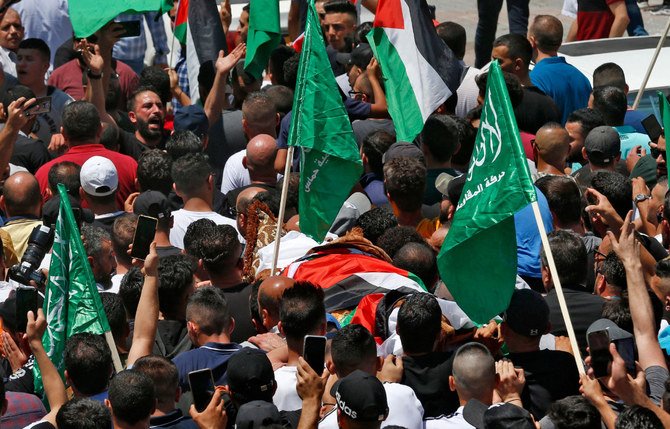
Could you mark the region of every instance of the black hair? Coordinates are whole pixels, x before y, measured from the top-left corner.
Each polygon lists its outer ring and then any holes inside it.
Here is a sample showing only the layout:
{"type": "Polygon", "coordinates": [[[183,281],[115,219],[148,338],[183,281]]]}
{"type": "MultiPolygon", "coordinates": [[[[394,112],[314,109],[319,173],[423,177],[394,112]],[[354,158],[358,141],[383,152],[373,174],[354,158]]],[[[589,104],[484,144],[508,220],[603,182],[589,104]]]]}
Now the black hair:
{"type": "MultiPolygon", "coordinates": [[[[548,235],[550,248],[552,253],[560,281],[564,288],[580,289],[584,289],[587,273],[587,254],[585,246],[581,238],[572,232],[567,230],[555,230],[548,235]]],[[[545,252],[542,249],[541,254],[542,266],[548,266],[545,252]]]]}
{"type": "Polygon", "coordinates": [[[51,57],[51,51],[48,45],[44,40],[37,38],[28,38],[23,40],[19,44],[18,49],[30,49],[39,51],[40,53],[47,62],[49,62],[51,57]]]}
{"type": "Polygon", "coordinates": [[[601,418],[597,409],[585,398],[579,395],[572,395],[556,401],[551,404],[547,413],[551,421],[557,429],[601,429],[601,418]]]}
{"type": "Polygon", "coordinates": [[[100,116],[96,108],[92,103],[85,101],[75,101],[63,107],[62,120],[63,133],[66,138],[71,141],[81,143],[91,143],[96,137],[101,126],[100,116]]]}
{"type": "Polygon", "coordinates": [[[325,318],[324,293],[321,288],[307,281],[296,281],[293,286],[284,290],[280,305],[280,319],[284,333],[288,340],[293,342],[302,344],[303,337],[308,334],[313,334],[320,325],[325,323],[325,318]]]}
{"type": "Polygon", "coordinates": [[[604,304],[603,304],[601,316],[612,321],[619,327],[629,332],[634,332],[634,328],[629,306],[628,300],[624,298],[620,299],[614,299],[606,300],[604,304]]]}
{"type": "MultiPolygon", "coordinates": [[[[291,209],[295,209],[296,213],[299,212],[299,201],[300,179],[300,172],[291,172],[289,177],[289,181],[288,190],[286,201],[286,211],[291,209]]],[[[283,189],[284,175],[278,180],[276,189],[283,189]]],[[[250,200],[249,204],[252,202],[250,200]]]]}
{"type": "Polygon", "coordinates": [[[402,157],[392,159],[384,164],[383,170],[384,174],[384,186],[389,196],[400,210],[410,212],[421,209],[426,182],[426,168],[423,162],[419,159],[402,157]]]}
{"type": "Polygon", "coordinates": [[[230,326],[231,318],[225,296],[222,290],[212,286],[197,288],[189,299],[186,310],[187,320],[196,323],[201,331],[206,335],[213,335],[222,334],[230,326]]]}
{"type": "Polygon", "coordinates": [[[441,329],[441,310],[434,295],[426,293],[417,293],[409,296],[401,306],[398,314],[397,323],[397,331],[403,346],[403,350],[407,353],[427,353],[432,352],[441,329]]]}
{"type": "Polygon", "coordinates": [[[591,130],[599,126],[605,125],[605,122],[600,112],[590,108],[582,108],[574,111],[568,115],[566,123],[579,123],[581,127],[581,133],[584,138],[589,134],[591,130]]]}
{"type": "Polygon", "coordinates": [[[251,316],[252,320],[256,321],[256,326],[260,327],[264,325],[263,324],[258,303],[258,299],[260,286],[263,281],[264,280],[258,279],[251,284],[249,299],[249,309],[251,316]]]}
{"type": "Polygon", "coordinates": [[[354,38],[355,45],[363,43],[368,43],[367,35],[373,27],[373,22],[367,21],[359,24],[356,28],[354,38]]]}
{"type": "Polygon", "coordinates": [[[398,221],[394,214],[387,209],[380,207],[375,207],[359,216],[354,225],[362,229],[364,237],[374,244],[377,244],[377,240],[385,231],[398,225],[398,221]]]}
{"type": "Polygon", "coordinates": [[[57,183],[62,183],[65,185],[68,194],[78,199],[79,198],[80,178],[80,174],[81,166],[70,161],[62,161],[54,164],[50,167],[48,174],[48,180],[49,188],[54,195],[58,195],[57,183]]]}
{"type": "Polygon", "coordinates": [[[119,295],[123,301],[124,306],[126,310],[127,316],[130,319],[134,319],[137,311],[137,308],[141,293],[142,287],[143,287],[144,277],[138,267],[132,266],[122,278],[120,284],[119,295]]]}
{"type": "Polygon", "coordinates": [[[352,3],[348,1],[340,0],[334,0],[328,2],[324,4],[324,10],[326,15],[332,13],[342,13],[350,15],[354,20],[355,23],[357,20],[357,13],[356,6],[352,3]]]}
{"type": "Polygon", "coordinates": [[[80,398],[76,397],[61,406],[55,417],[58,429],[108,429],[112,427],[112,421],[110,411],[102,402],[86,398],[80,398]]]}
{"type": "Polygon", "coordinates": [[[165,150],[171,159],[174,161],[187,154],[199,153],[203,152],[203,144],[200,138],[193,132],[189,130],[178,130],[171,134],[166,143],[165,150]]]}
{"type": "Polygon", "coordinates": [[[172,160],[168,154],[161,150],[157,149],[151,149],[143,152],[138,160],[137,167],[137,178],[139,186],[142,191],[154,190],[162,193],[167,196],[170,192],[172,188],[172,179],[171,174],[172,160]]]}
{"type": "Polygon", "coordinates": [[[622,262],[614,251],[610,251],[605,258],[600,269],[608,284],[619,288],[625,290],[627,289],[626,271],[622,262]]]}
{"type": "Polygon", "coordinates": [[[344,327],[335,333],[332,339],[330,350],[331,357],[336,369],[339,378],[345,377],[357,369],[361,369],[361,365],[365,365],[377,357],[377,350],[374,338],[370,332],[362,326],[357,324],[351,324],[344,327]]]}
{"type": "Polygon", "coordinates": [[[396,140],[395,136],[383,130],[378,130],[368,134],[363,140],[361,148],[362,148],[362,152],[367,158],[368,166],[372,172],[381,177],[383,176],[383,166],[382,159],[384,154],[396,140]]]}
{"type": "Polygon", "coordinates": [[[421,243],[411,242],[403,245],[395,254],[393,258],[393,265],[397,267],[408,271],[418,276],[427,288],[429,292],[433,293],[435,288],[438,275],[436,256],[434,251],[427,243],[421,243]]]}
{"type": "Polygon", "coordinates": [[[165,357],[156,355],[147,355],[137,360],[133,365],[133,370],[137,371],[145,375],[151,379],[154,387],[155,397],[159,408],[164,405],[170,409],[174,408],[175,395],[179,386],[178,381],[179,374],[176,365],[170,360],[165,357]]]}
{"type": "Polygon", "coordinates": [[[262,192],[257,193],[252,199],[250,204],[255,201],[259,201],[265,204],[276,218],[279,214],[280,204],[280,192],[276,189],[269,189],[262,192]]]}
{"type": "Polygon", "coordinates": [[[88,333],[81,333],[73,335],[67,339],[63,356],[65,368],[74,388],[82,394],[88,396],[94,395],[103,392],[107,387],[112,369],[112,359],[109,347],[105,339],[101,336],[88,333]]]}
{"type": "Polygon", "coordinates": [[[631,208],[632,183],[629,178],[617,172],[603,171],[598,171],[591,177],[591,187],[605,196],[609,201],[618,215],[624,220],[631,208]]]}
{"type": "Polygon", "coordinates": [[[527,69],[531,62],[533,50],[530,43],[525,35],[517,34],[508,34],[498,37],[493,43],[493,47],[505,46],[508,50],[508,56],[512,59],[521,58],[526,68],[527,69]]]}
{"type": "Polygon", "coordinates": [[[177,190],[189,196],[201,189],[212,173],[212,168],[209,163],[209,159],[207,155],[200,153],[188,154],[174,161],[171,168],[172,178],[177,190]]]}
{"type": "Polygon", "coordinates": [[[123,300],[117,294],[111,293],[102,293],[100,296],[105,314],[107,318],[110,328],[112,334],[115,339],[121,339],[129,330],[129,329],[126,317],[126,312],[123,304],[123,300]]]}
{"type": "Polygon", "coordinates": [[[593,108],[601,113],[606,124],[610,126],[619,126],[624,124],[625,117],[628,107],[626,93],[621,89],[614,86],[606,86],[602,87],[597,87],[593,89],[593,108]]]}
{"type": "Polygon", "coordinates": [[[467,40],[465,27],[455,22],[446,21],[439,24],[436,29],[438,35],[451,50],[458,59],[463,59],[465,55],[466,45],[467,40]]]}
{"type": "Polygon", "coordinates": [[[187,228],[184,237],[184,247],[186,254],[198,259],[205,252],[202,249],[203,243],[209,235],[213,235],[216,227],[216,223],[210,219],[202,218],[204,219],[199,219],[191,223],[187,228]]]}
{"type": "Polygon", "coordinates": [[[133,425],[145,419],[149,419],[150,416],[155,409],[156,401],[154,388],[152,380],[146,375],[133,369],[127,369],[117,374],[111,381],[108,394],[108,398],[112,408],[114,418],[131,425],[133,425]]]}
{"type": "Polygon", "coordinates": [[[168,74],[159,66],[154,65],[152,66],[146,67],[141,71],[139,79],[139,86],[142,87],[152,88],[154,92],[158,95],[164,105],[166,105],[172,98],[170,87],[170,79],[168,74]]]}
{"type": "MultiPolygon", "coordinates": [[[[510,102],[513,108],[519,106],[523,99],[524,91],[517,76],[507,72],[503,72],[505,83],[509,96],[510,102]]],[[[487,71],[476,76],[475,81],[479,89],[479,95],[484,96],[486,92],[486,88],[488,76],[488,72],[487,71]]]]}
{"type": "Polygon", "coordinates": [[[294,49],[288,46],[279,44],[271,53],[269,58],[268,67],[276,83],[280,85],[287,85],[284,76],[284,63],[296,53],[294,49]]]}
{"type": "Polygon", "coordinates": [[[468,166],[474,147],[477,133],[477,129],[473,127],[471,123],[468,119],[455,116],[450,117],[455,120],[459,128],[459,136],[460,148],[452,157],[452,164],[461,165],[468,166]]]}
{"type": "Polygon", "coordinates": [[[115,219],[110,233],[111,243],[117,260],[128,265],[132,265],[132,258],[127,254],[128,249],[134,238],[138,216],[132,213],[125,213],[115,219]]]}
{"type": "Polygon", "coordinates": [[[545,52],[555,52],[560,48],[563,38],[563,25],[555,16],[549,15],[537,15],[533,21],[529,29],[529,34],[534,37],[538,50],[545,52]]]}
{"type": "Polygon", "coordinates": [[[170,255],[159,259],[158,270],[159,276],[159,282],[158,291],[160,312],[167,318],[171,318],[180,312],[180,307],[186,303],[185,294],[193,288],[194,282],[194,266],[192,258],[186,255],[179,254],[177,255],[170,255]]]}
{"type": "Polygon", "coordinates": [[[216,225],[209,234],[203,237],[198,254],[192,255],[202,260],[204,268],[211,274],[222,274],[226,272],[237,265],[241,256],[242,248],[237,231],[230,225],[216,225]]]}
{"type": "Polygon", "coordinates": [[[445,162],[449,161],[459,146],[459,126],[450,116],[441,114],[431,114],[425,122],[421,135],[421,144],[426,146],[437,162],[445,162]]]}
{"type": "Polygon", "coordinates": [[[406,244],[410,242],[421,243],[425,243],[425,241],[421,235],[417,232],[415,228],[407,226],[396,226],[387,229],[381,234],[376,242],[376,245],[384,250],[392,260],[399,249],[406,244]]]}
{"type": "Polygon", "coordinates": [[[295,53],[285,61],[283,65],[283,74],[284,84],[291,89],[295,90],[297,79],[298,69],[300,61],[300,53],[295,53]]]}
{"type": "Polygon", "coordinates": [[[628,407],[618,415],[615,426],[615,429],[663,429],[663,424],[653,411],[647,408],[636,405],[628,407]]]}
{"type": "Polygon", "coordinates": [[[617,63],[609,62],[601,65],[594,70],[593,75],[593,86],[594,88],[606,86],[613,86],[625,91],[626,85],[625,75],[623,70],[617,63]]]}
{"type": "Polygon", "coordinates": [[[262,91],[268,95],[275,105],[277,111],[282,117],[292,110],[293,104],[293,98],[294,94],[292,90],[286,86],[277,84],[264,87],[262,91]]]}
{"type": "Polygon", "coordinates": [[[572,178],[560,176],[548,175],[538,179],[535,184],[546,198],[550,209],[552,213],[557,219],[561,226],[569,226],[579,223],[581,216],[581,194],[578,186],[572,178]]]}
{"type": "Polygon", "coordinates": [[[136,103],[136,99],[139,94],[146,92],[152,92],[160,98],[160,96],[156,89],[152,86],[140,85],[132,92],[127,101],[127,112],[135,111],[136,103]]]}

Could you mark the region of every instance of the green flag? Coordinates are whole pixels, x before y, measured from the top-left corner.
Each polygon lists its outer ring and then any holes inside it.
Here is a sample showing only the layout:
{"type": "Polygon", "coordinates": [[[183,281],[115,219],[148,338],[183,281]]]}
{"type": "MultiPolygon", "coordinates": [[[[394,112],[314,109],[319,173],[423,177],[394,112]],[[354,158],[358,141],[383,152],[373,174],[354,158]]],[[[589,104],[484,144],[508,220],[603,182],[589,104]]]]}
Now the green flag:
{"type": "MultiPolygon", "coordinates": [[[[96,334],[102,334],[110,329],[80,235],[65,187],[59,183],[60,206],[57,220],[43,308],[48,325],[42,341],[47,354],[62,375],[64,370],[63,355],[66,339],[75,334],[85,332],[96,334]]],[[[42,380],[39,368],[36,364],[33,369],[36,392],[42,392],[42,380]]]]}
{"type": "MultiPolygon", "coordinates": [[[[662,124],[664,131],[664,137],[666,144],[665,150],[667,154],[668,144],[670,140],[670,104],[667,99],[663,93],[659,91],[658,93],[660,110],[661,112],[662,124]]],[[[670,163],[666,162],[666,168],[668,173],[668,177],[670,177],[670,163]]]]}
{"type": "Polygon", "coordinates": [[[478,323],[486,323],[494,316],[507,308],[514,288],[517,269],[517,247],[513,214],[537,199],[503,76],[499,64],[495,61],[490,65],[484,104],[479,128],[462,195],[457,207],[451,226],[438,256],[438,265],[440,276],[458,304],[472,320],[478,323]]]}
{"type": "Polygon", "coordinates": [[[255,0],[249,3],[250,8],[249,17],[249,26],[247,38],[247,52],[245,62],[245,71],[253,76],[257,79],[261,79],[263,71],[266,67],[271,53],[278,45],[281,41],[281,34],[279,14],[279,2],[276,0],[255,0]]]}
{"type": "Polygon", "coordinates": [[[75,37],[87,37],[91,35],[122,13],[129,12],[160,12],[161,14],[169,11],[173,5],[173,0],[107,0],[102,2],[98,0],[69,0],[68,5],[69,16],[74,30],[75,37]]]}
{"type": "Polygon", "coordinates": [[[340,209],[362,172],[362,163],[350,123],[327,54],[318,17],[314,4],[310,1],[306,23],[305,37],[301,53],[292,112],[292,118],[288,141],[289,145],[302,147],[300,191],[299,198],[301,231],[317,241],[322,241],[340,209]]]}

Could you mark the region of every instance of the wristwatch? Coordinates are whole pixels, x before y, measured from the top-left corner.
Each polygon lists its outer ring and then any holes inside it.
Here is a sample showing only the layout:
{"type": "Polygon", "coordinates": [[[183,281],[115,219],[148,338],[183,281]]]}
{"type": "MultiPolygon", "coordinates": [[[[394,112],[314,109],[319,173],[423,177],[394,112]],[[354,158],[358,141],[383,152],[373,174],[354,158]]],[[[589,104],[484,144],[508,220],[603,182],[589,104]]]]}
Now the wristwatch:
{"type": "Polygon", "coordinates": [[[650,199],[652,197],[649,195],[641,194],[637,194],[634,199],[634,203],[637,204],[646,200],[650,199]]]}

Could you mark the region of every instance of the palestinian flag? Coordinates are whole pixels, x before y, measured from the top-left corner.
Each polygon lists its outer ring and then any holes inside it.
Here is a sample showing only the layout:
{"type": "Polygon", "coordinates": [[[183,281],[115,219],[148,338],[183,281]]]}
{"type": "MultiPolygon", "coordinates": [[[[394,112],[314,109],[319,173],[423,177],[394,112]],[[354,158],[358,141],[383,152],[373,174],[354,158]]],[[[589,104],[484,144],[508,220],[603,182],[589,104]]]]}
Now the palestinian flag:
{"type": "Polygon", "coordinates": [[[182,45],[186,44],[187,35],[188,10],[189,0],[180,0],[179,3],[175,20],[174,36],[182,45]]]}
{"type": "Polygon", "coordinates": [[[395,267],[390,263],[380,259],[359,249],[351,247],[335,247],[318,250],[297,260],[285,268],[282,274],[294,279],[309,281],[323,289],[325,294],[324,302],[327,312],[355,308],[363,298],[370,294],[385,294],[391,291],[396,291],[402,295],[418,292],[426,292],[425,287],[420,279],[410,272],[395,267]]]}
{"type": "Polygon", "coordinates": [[[421,132],[426,119],[459,87],[462,66],[453,53],[437,35],[427,4],[425,0],[379,0],[372,30],[368,33],[367,38],[380,65],[384,77],[388,108],[396,130],[398,140],[411,142],[421,132]]]}

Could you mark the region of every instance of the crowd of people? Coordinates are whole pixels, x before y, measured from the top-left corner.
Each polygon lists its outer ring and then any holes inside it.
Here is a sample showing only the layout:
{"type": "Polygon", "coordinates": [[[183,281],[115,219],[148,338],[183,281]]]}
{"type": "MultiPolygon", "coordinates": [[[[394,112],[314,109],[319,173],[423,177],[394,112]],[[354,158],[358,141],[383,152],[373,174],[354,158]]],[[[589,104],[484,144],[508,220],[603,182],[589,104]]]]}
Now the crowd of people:
{"type": "MultiPolygon", "coordinates": [[[[434,22],[437,34],[463,65],[460,86],[427,120],[415,142],[397,141],[385,94],[385,77],[365,37],[372,23],[359,23],[356,5],[343,0],[315,0],[327,52],[365,169],[322,243],[300,232],[300,151],[287,161],[288,138],[298,74],[300,55],[288,42],[274,49],[261,79],[244,71],[250,8],[242,9],[238,28],[231,28],[230,3],[222,2],[220,16],[228,47],[198,70],[199,101],[190,90],[185,49],[168,61],[169,15],[125,13],[85,39],[72,36],[65,0],[5,2],[0,19],[0,207],[1,267],[5,272],[33,255],[35,228],[56,226],[64,186],[80,230],[84,249],[113,338],[87,333],[71,334],[59,359],[42,343],[51,314],[30,310],[22,328],[15,282],[0,282],[0,425],[4,428],[121,429],[328,428],[670,428],[670,312],[670,207],[664,134],[650,136],[641,121],[649,114],[628,108],[626,77],[620,65],[605,62],[587,77],[557,53],[564,40],[618,36],[637,18],[626,13],[641,2],[579,0],[576,25],[568,32],[554,15],[529,16],[528,0],[508,0],[512,33],[495,37],[495,25],[502,1],[479,2],[475,66],[465,65],[466,32],[457,22],[434,22]],[[517,262],[516,285],[507,309],[484,325],[476,324],[461,310],[438,273],[437,256],[456,212],[477,140],[491,59],[500,64],[538,199],[556,269],[553,273],[530,207],[516,213],[517,262]],[[149,253],[143,261],[130,256],[140,216],[156,219],[149,253]],[[140,21],[140,36],[124,37],[123,21],[140,21]],[[572,325],[565,324],[560,295],[564,295],[572,325]],[[282,219],[280,193],[288,188],[282,219]],[[194,383],[203,373],[212,386],[194,383]],[[277,270],[272,270],[278,238],[277,270]]],[[[288,36],[296,38],[304,24],[307,2],[292,1],[288,36]]],[[[55,256],[47,249],[40,268],[46,275],[55,256]]],[[[375,0],[363,0],[374,11],[375,0]]]]}

